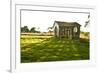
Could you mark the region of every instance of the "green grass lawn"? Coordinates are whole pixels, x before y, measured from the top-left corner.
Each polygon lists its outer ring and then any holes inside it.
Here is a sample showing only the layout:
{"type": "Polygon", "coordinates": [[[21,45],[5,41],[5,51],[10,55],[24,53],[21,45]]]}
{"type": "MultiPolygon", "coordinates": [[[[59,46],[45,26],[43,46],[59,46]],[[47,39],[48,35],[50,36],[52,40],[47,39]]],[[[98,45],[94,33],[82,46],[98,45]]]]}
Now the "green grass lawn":
{"type": "Polygon", "coordinates": [[[22,38],[21,36],[21,62],[24,63],[37,62],[41,62],[56,61],[61,61],[76,60],[88,60],[89,58],[89,41],[85,39],[74,40],[63,38],[62,39],[50,37],[51,36],[39,36],[41,37],[37,36],[39,37],[34,36],[36,37],[32,36],[31,37],[29,36],[30,37],[26,36],[28,37],[23,36],[22,38]]]}

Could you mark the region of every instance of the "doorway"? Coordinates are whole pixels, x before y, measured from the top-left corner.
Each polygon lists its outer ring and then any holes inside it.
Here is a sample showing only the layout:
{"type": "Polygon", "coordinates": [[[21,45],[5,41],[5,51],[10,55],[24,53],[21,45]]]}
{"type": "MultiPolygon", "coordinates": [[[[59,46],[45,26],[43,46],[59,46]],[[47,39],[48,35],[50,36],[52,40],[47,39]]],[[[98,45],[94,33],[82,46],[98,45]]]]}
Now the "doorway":
{"type": "Polygon", "coordinates": [[[65,32],[65,34],[66,38],[70,38],[71,33],[70,29],[67,29],[65,32]]]}

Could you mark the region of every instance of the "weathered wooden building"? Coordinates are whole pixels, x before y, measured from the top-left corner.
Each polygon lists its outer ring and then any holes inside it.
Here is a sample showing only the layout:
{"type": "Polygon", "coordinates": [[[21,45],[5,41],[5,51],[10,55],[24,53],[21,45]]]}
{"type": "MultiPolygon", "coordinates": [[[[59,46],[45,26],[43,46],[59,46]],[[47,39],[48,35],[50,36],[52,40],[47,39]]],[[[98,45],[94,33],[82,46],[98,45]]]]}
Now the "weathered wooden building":
{"type": "Polygon", "coordinates": [[[54,33],[55,38],[56,37],[65,38],[74,39],[74,38],[78,39],[80,36],[80,27],[81,25],[76,22],[65,22],[59,21],[55,21],[53,25],[54,33]]]}

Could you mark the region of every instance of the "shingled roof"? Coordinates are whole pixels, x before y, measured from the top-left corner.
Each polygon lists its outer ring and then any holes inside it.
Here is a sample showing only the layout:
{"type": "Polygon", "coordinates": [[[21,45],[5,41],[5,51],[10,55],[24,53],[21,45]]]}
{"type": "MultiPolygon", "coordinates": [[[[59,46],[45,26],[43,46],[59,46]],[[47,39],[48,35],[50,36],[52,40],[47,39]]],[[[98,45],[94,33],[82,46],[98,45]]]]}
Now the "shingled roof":
{"type": "Polygon", "coordinates": [[[59,26],[73,26],[77,25],[81,26],[79,23],[75,22],[69,22],[59,21],[55,21],[53,25],[54,28],[55,23],[58,23],[59,26]]]}

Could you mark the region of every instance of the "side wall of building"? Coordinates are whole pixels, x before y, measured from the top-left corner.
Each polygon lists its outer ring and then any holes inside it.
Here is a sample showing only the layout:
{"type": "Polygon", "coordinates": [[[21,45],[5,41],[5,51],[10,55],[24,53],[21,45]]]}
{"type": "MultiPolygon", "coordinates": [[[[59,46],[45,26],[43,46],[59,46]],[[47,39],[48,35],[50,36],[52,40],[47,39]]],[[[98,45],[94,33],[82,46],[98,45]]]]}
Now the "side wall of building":
{"type": "Polygon", "coordinates": [[[80,26],[74,26],[77,27],[77,32],[74,32],[74,27],[73,30],[73,39],[79,39],[80,37],[80,26]]]}
{"type": "Polygon", "coordinates": [[[73,27],[65,26],[59,27],[60,31],[59,30],[60,37],[64,37],[67,38],[72,39],[73,34],[72,36],[73,33],[72,30],[73,32],[73,27]]]}
{"type": "Polygon", "coordinates": [[[57,37],[63,38],[64,36],[64,38],[75,39],[79,39],[80,37],[80,25],[68,26],[59,26],[58,22],[57,24],[56,22],[54,25],[54,36],[57,37]],[[77,27],[77,32],[74,31],[74,27],[77,27]]]}

